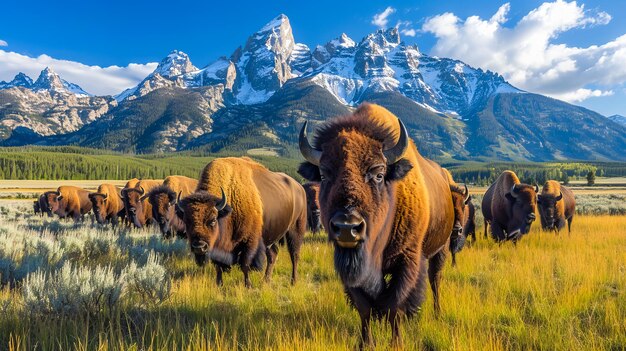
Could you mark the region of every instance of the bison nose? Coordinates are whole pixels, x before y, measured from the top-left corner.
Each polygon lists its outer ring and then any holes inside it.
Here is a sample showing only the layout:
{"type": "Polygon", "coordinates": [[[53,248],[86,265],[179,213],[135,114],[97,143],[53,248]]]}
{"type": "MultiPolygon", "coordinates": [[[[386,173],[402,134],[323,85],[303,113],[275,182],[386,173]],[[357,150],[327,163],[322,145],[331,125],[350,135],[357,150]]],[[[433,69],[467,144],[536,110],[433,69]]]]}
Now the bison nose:
{"type": "Polygon", "coordinates": [[[208,250],[208,245],[205,241],[199,240],[193,240],[191,244],[192,251],[195,253],[206,253],[208,250]]]}
{"type": "Polygon", "coordinates": [[[527,221],[528,223],[532,223],[536,219],[536,215],[534,213],[530,213],[527,217],[527,221]]]}
{"type": "Polygon", "coordinates": [[[347,248],[355,248],[361,240],[362,242],[365,232],[366,224],[363,218],[359,215],[353,212],[349,213],[338,213],[333,216],[330,221],[330,230],[329,232],[331,239],[335,241],[340,247],[347,248]]]}

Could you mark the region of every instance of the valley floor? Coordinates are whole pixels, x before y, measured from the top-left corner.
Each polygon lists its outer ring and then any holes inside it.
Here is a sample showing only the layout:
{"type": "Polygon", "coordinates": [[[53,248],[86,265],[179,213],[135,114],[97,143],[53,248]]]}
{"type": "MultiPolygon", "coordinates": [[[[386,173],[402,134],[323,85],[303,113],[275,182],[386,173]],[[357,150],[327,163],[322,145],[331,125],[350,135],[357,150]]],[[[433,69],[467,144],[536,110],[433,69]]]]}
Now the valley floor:
{"type": "MultiPolygon", "coordinates": [[[[307,235],[301,256],[298,283],[292,287],[289,283],[291,268],[286,248],[281,248],[272,283],[262,283],[262,273],[252,273],[253,288],[245,289],[239,268],[226,274],[223,288],[215,286],[213,267],[198,268],[189,255],[185,243],[179,240],[164,243],[153,232],[115,233],[86,225],[75,225],[31,216],[25,202],[0,200],[0,274],[18,274],[18,268],[34,270],[23,265],[20,249],[10,250],[33,237],[62,242],[61,259],[81,267],[111,266],[118,270],[136,261],[145,263],[143,252],[155,252],[166,271],[171,289],[164,295],[147,302],[147,294],[131,294],[103,311],[41,313],[29,301],[24,288],[33,286],[33,279],[5,285],[0,293],[0,349],[17,350],[49,349],[220,350],[352,350],[357,343],[359,322],[357,313],[348,306],[340,283],[333,269],[332,248],[322,236],[307,235]]],[[[442,285],[442,317],[434,318],[430,290],[420,315],[403,325],[404,347],[413,350],[618,350],[626,348],[626,216],[580,216],[574,219],[572,235],[563,234],[556,236],[535,229],[515,246],[510,243],[499,245],[482,237],[482,226],[478,228],[478,241],[457,255],[458,266],[453,268],[447,260],[442,285]]],[[[388,349],[391,331],[382,323],[376,323],[373,331],[379,350],[388,349]]],[[[51,267],[50,245],[39,243],[28,249],[34,252],[41,246],[47,260],[42,266],[51,267]]]]}

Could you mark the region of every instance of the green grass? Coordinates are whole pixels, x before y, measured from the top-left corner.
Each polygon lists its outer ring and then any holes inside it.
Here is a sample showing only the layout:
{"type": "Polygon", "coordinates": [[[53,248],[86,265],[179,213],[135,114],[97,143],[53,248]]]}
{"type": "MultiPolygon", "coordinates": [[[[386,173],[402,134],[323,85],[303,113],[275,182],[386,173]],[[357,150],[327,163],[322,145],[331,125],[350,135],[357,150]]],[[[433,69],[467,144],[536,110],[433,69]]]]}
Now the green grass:
{"type": "MultiPolygon", "coordinates": [[[[402,325],[406,349],[433,350],[620,350],[626,347],[626,216],[582,216],[575,219],[572,236],[541,233],[536,228],[516,246],[509,243],[498,245],[482,238],[482,227],[478,227],[479,241],[459,254],[456,269],[446,264],[441,292],[443,313],[439,320],[434,317],[430,290],[420,315],[402,325]]],[[[32,316],[25,314],[20,289],[5,287],[0,293],[0,349],[19,350],[43,349],[220,350],[351,350],[357,344],[359,332],[359,316],[347,303],[332,264],[332,248],[323,237],[308,234],[302,249],[298,284],[290,286],[290,263],[286,248],[282,247],[271,284],[262,283],[262,273],[252,273],[253,288],[245,289],[242,274],[237,268],[225,275],[224,287],[215,286],[213,267],[197,268],[189,255],[176,255],[164,260],[173,280],[172,297],[156,307],[147,305],[142,301],[128,300],[110,312],[89,316],[32,316]]],[[[383,323],[375,323],[373,331],[379,350],[387,349],[390,341],[390,329],[383,323]]],[[[13,221],[34,221],[31,217],[22,215],[13,221]]],[[[81,264],[90,265],[96,264],[87,260],[81,264]]]]}

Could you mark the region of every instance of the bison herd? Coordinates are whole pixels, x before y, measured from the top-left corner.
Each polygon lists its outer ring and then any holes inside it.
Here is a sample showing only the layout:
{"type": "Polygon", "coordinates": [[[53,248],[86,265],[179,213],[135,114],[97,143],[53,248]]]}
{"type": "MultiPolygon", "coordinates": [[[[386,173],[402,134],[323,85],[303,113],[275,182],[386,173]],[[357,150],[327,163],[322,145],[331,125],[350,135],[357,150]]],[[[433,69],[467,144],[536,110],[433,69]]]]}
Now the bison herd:
{"type": "MultiPolygon", "coordinates": [[[[34,212],[82,221],[89,212],[97,223],[141,227],[157,225],[165,238],[176,236],[187,239],[191,253],[198,265],[214,263],[217,285],[222,285],[222,273],[237,264],[244,274],[244,285],[250,286],[249,270],[261,270],[265,261],[265,279],[270,280],[280,245],[286,243],[292,264],[291,283],[296,283],[300,249],[306,229],[316,234],[324,227],[334,248],[334,265],[349,300],[361,318],[361,348],[373,345],[370,324],[371,319],[385,319],[392,326],[392,344],[401,344],[399,322],[403,316],[409,317],[418,311],[423,300],[427,277],[433,294],[435,313],[440,314],[439,291],[442,270],[447,254],[451,253],[453,265],[468,236],[475,242],[475,208],[467,186],[459,186],[446,169],[420,155],[402,122],[390,112],[377,105],[363,104],[353,114],[332,119],[319,126],[312,141],[307,138],[307,123],[302,127],[299,138],[300,150],[305,159],[297,172],[310,182],[302,185],[284,173],[273,172],[247,157],[218,158],[209,163],[196,179],[172,175],[162,180],[132,179],[121,189],[111,184],[101,184],[95,193],[69,185],[42,194],[34,203],[34,212]]],[[[505,170],[485,192],[481,205],[486,235],[489,227],[493,240],[516,242],[529,231],[539,211],[542,229],[559,232],[567,223],[570,232],[575,205],[573,192],[555,181],[547,181],[540,193],[538,185],[522,184],[514,172],[505,170]]]]}

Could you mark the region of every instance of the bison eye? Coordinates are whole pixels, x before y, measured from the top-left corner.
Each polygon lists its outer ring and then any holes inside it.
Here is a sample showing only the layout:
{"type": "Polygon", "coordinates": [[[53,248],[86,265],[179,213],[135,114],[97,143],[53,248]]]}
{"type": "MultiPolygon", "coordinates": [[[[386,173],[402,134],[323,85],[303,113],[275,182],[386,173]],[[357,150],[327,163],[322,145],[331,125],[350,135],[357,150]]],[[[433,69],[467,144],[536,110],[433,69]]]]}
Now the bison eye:
{"type": "Polygon", "coordinates": [[[215,226],[217,223],[218,222],[214,219],[212,220],[210,220],[208,224],[211,227],[215,227],[215,226]]]}
{"type": "Polygon", "coordinates": [[[376,178],[374,178],[377,183],[381,183],[384,179],[384,173],[380,172],[382,173],[378,173],[375,177],[376,178]]]}

